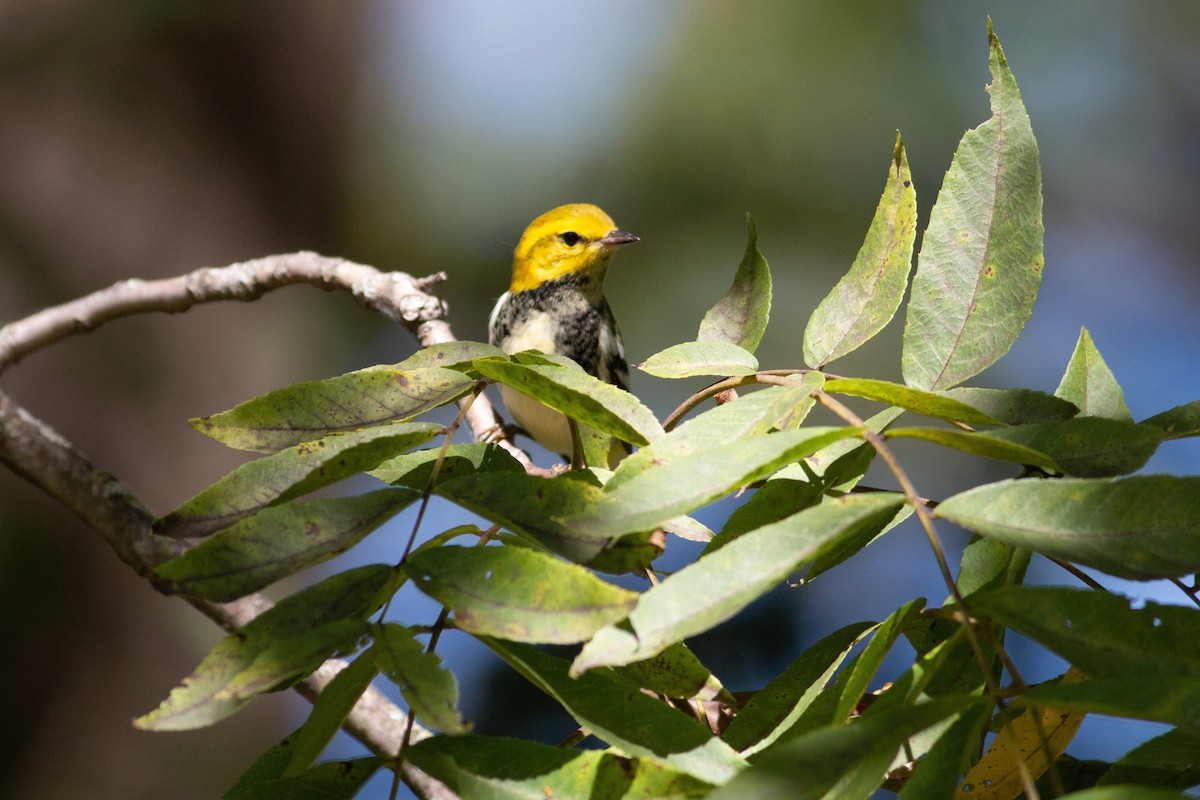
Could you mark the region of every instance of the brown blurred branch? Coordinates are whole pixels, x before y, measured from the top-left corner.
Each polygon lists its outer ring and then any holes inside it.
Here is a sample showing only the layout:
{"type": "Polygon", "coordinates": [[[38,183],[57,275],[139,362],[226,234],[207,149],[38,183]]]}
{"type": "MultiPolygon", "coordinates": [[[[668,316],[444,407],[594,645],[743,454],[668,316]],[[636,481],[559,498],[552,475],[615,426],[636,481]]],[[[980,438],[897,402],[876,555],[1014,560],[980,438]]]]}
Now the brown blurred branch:
{"type": "MultiPolygon", "coordinates": [[[[179,313],[201,303],[228,300],[251,301],[270,290],[303,282],[327,290],[349,290],[361,303],[408,327],[423,346],[455,340],[445,319],[446,305],[425,290],[444,279],[442,273],[419,280],[402,273],[383,273],[370,267],[306,252],[264,258],[220,268],[205,268],[179,277],[152,281],[129,280],[62,305],[50,308],[0,328],[0,372],[37,350],[122,317],[147,312],[179,313]]],[[[96,467],[56,432],[0,391],[0,462],[58,500],[103,537],[123,562],[145,577],[155,565],[179,553],[181,544],[152,533],[152,516],[124,482],[96,467]]],[[[369,688],[350,714],[344,728],[375,754],[392,759],[398,752],[407,716],[375,688],[369,688]]],[[[224,605],[193,598],[184,599],[227,631],[236,631],[273,605],[261,595],[251,595],[224,605]]],[[[476,439],[494,437],[500,422],[486,397],[478,396],[465,415],[476,439]]],[[[447,787],[406,762],[402,767],[403,780],[422,798],[454,798],[447,787]]],[[[346,664],[333,658],[295,687],[304,696],[313,700],[346,664]]],[[[529,467],[528,455],[503,438],[497,442],[529,467]]],[[[414,728],[414,741],[432,734],[418,726],[414,728]]]]}

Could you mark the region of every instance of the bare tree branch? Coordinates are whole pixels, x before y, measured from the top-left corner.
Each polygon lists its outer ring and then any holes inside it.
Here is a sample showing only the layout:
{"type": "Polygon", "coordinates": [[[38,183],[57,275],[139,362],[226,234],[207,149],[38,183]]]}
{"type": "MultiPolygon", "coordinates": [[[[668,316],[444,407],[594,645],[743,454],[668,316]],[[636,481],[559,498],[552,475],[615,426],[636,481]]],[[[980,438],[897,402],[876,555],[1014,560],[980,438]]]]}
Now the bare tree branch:
{"type": "MultiPolygon", "coordinates": [[[[402,273],[382,273],[373,268],[306,252],[264,258],[220,268],[206,268],[178,277],[153,281],[129,280],[59,306],[50,308],[0,328],[0,372],[33,352],[121,317],[148,312],[180,313],[200,303],[228,300],[249,301],[282,286],[305,283],[327,290],[349,290],[361,303],[408,327],[423,346],[456,340],[444,318],[446,305],[425,290],[444,279],[442,273],[419,280],[402,273]]],[[[94,465],[56,432],[0,391],[0,461],[59,501],[105,538],[121,560],[145,578],[154,566],[180,553],[183,544],[152,533],[152,515],[124,483],[94,465]]],[[[397,756],[407,718],[405,713],[375,688],[369,688],[354,708],[344,728],[373,752],[388,759],[397,756]]],[[[232,603],[218,604],[195,598],[183,598],[227,631],[236,631],[273,606],[262,595],[249,595],[232,603]]],[[[527,454],[497,434],[501,424],[486,396],[475,398],[466,418],[476,440],[494,440],[535,473],[527,454]]],[[[401,769],[403,779],[419,796],[436,800],[456,797],[445,785],[406,762],[401,769]]],[[[304,696],[313,700],[347,663],[333,658],[295,687],[304,696]]],[[[431,735],[427,730],[414,725],[413,742],[431,735]]]]}
{"type": "MultiPolygon", "coordinates": [[[[155,312],[180,313],[202,303],[235,300],[245,302],[256,300],[269,290],[305,283],[327,291],[348,291],[364,305],[407,327],[423,346],[457,340],[445,320],[446,303],[426,291],[446,278],[442,272],[418,279],[401,272],[384,273],[372,267],[305,251],[261,258],[218,268],[204,268],[176,277],[150,281],[130,279],[69,302],[43,310],[0,328],[0,373],[28,355],[71,336],[89,332],[109,322],[130,315],[155,312]]],[[[466,420],[476,440],[493,442],[513,455],[528,470],[539,472],[526,453],[500,434],[500,421],[486,396],[480,396],[469,409],[466,420]]]]}

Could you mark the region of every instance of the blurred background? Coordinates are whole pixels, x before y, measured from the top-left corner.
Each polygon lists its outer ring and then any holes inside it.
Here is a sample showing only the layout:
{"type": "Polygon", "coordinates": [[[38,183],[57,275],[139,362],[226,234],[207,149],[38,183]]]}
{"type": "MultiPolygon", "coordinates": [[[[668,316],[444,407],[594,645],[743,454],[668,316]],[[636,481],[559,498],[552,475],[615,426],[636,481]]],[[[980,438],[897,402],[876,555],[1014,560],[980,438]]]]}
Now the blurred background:
{"type": "MultiPolygon", "coordinates": [[[[1014,351],[974,383],[1054,390],[1084,324],[1123,386],[1136,420],[1200,397],[1200,203],[1200,6],[1186,2],[982,2],[540,1],[157,3],[140,0],[0,0],[0,321],[8,322],[128,277],[156,278],[305,248],[419,276],[444,269],[451,324],[459,338],[483,339],[489,308],[507,284],[510,252],[525,224],[562,202],[595,202],[643,240],[620,254],[606,284],[633,362],[693,336],[701,315],[727,287],[745,246],[745,213],[752,212],[776,283],[772,325],[758,354],[766,366],[797,366],[806,317],[853,260],[882,190],[897,128],[902,132],[916,182],[922,229],[960,135],[988,118],[986,17],[991,13],[1039,138],[1044,175],[1046,274],[1034,317],[1014,351]]],[[[269,696],[212,729],[175,735],[136,732],[128,721],[153,708],[220,638],[218,630],[179,600],[161,597],[122,566],[96,535],[19,478],[0,471],[0,632],[7,647],[0,715],[0,798],[208,798],[221,795],[260,752],[302,721],[308,706],[294,695],[269,696]]],[[[0,387],[133,487],[155,513],[165,513],[241,461],[185,424],[282,384],[399,360],[416,347],[410,336],[342,296],[295,286],[255,303],[202,306],[184,315],[130,318],[36,354],[0,377],[0,387]]],[[[799,590],[784,587],[695,646],[732,690],[756,689],[823,633],[855,619],[877,619],[913,596],[940,603],[945,592],[926,544],[916,531],[901,528],[825,578],[799,590]]],[[[465,711],[480,731],[558,741],[575,727],[467,638],[448,634],[438,650],[458,672],[465,711]]],[[[923,494],[940,498],[981,479],[974,464],[918,444],[903,450],[923,494]]],[[[1158,729],[1134,722],[1090,719],[1069,752],[1081,758],[1114,758],[1158,729]]],[[[835,369],[843,373],[899,380],[900,328],[898,323],[835,369]]],[[[397,558],[410,518],[383,529],[330,568],[397,558]]],[[[695,387],[634,375],[634,389],[661,417],[695,387]]],[[[1147,470],[1200,473],[1200,448],[1168,442],[1147,470]]],[[[1014,641],[1031,681],[1056,675],[1061,666],[1014,641]]],[[[1155,584],[1105,583],[1140,596],[1178,603],[1181,597],[1155,584]]],[[[428,624],[437,608],[416,601],[396,618],[428,624]]],[[[1057,567],[1034,561],[1038,580],[1072,583],[1057,567]]],[[[679,566],[696,553],[674,543],[664,566],[679,566]]],[[[426,534],[462,520],[441,506],[426,534]]],[[[946,530],[946,545],[956,553],[966,539],[946,530]]],[[[366,797],[386,796],[386,780],[376,779],[366,797]]],[[[336,755],[362,752],[339,739],[336,755]]],[[[704,520],[719,527],[727,505],[704,520]]]]}

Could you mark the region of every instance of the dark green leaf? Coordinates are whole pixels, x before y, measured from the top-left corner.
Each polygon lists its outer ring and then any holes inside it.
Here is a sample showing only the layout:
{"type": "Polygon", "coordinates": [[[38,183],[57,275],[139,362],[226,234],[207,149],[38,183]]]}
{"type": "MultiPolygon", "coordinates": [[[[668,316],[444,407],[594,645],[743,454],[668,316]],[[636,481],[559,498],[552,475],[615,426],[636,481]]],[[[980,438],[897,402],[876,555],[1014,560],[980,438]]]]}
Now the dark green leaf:
{"type": "Polygon", "coordinates": [[[882,330],[897,312],[905,291],[911,266],[917,215],[916,198],[909,167],[901,138],[897,131],[893,160],[884,190],[865,240],[850,270],[821,302],[806,326],[803,345],[805,363],[813,367],[820,367],[855,350],[882,330]]]}
{"type": "Polygon", "coordinates": [[[163,535],[179,538],[202,537],[221,529],[263,508],[285,502],[374,467],[386,459],[431,439],[442,431],[442,426],[428,423],[395,423],[344,434],[333,434],[315,442],[307,442],[241,465],[154,524],[155,531],[163,535]]]}
{"type": "Polygon", "coordinates": [[[962,775],[978,760],[989,717],[989,709],[984,706],[976,706],[963,712],[933,745],[919,763],[919,768],[914,771],[899,793],[899,800],[922,800],[939,797],[952,797],[962,775]]]}
{"type": "Polygon", "coordinates": [[[154,711],[134,721],[136,727],[147,730],[184,730],[207,726],[234,713],[258,693],[284,685],[311,672],[336,651],[355,643],[366,630],[365,616],[377,610],[396,588],[397,571],[382,565],[373,565],[342,572],[287,598],[217,645],[186,680],[154,711]]]}
{"type": "Polygon", "coordinates": [[[469,391],[474,380],[458,371],[434,368],[410,370],[377,367],[327,379],[294,384],[245,402],[228,411],[191,421],[192,427],[232,448],[269,453],[338,433],[409,419],[453,400],[469,391]]]}
{"type": "Polygon", "coordinates": [[[1200,399],[1173,408],[1145,420],[1142,424],[1152,426],[1162,431],[1166,439],[1176,439],[1200,435],[1200,399]]]}
{"type": "Polygon", "coordinates": [[[754,767],[744,771],[710,796],[711,800],[775,800],[818,800],[822,798],[848,798],[860,796],[839,790],[839,783],[848,776],[858,777],[856,768],[868,763],[875,769],[874,778],[877,783],[897,752],[910,737],[954,715],[965,711],[981,700],[971,697],[951,697],[890,709],[885,713],[866,716],[848,723],[824,727],[778,743],[755,760],[754,767]]]}
{"type": "Polygon", "coordinates": [[[692,699],[704,701],[717,700],[730,707],[737,705],[735,698],[727,692],[718,679],[699,660],[686,645],[680,643],[671,646],[651,658],[611,669],[611,674],[634,685],[671,698],[692,699]]]}
{"type": "Polygon", "coordinates": [[[1010,586],[972,596],[972,607],[1054,651],[1093,677],[1118,677],[1135,674],[1144,675],[1184,676],[1200,674],[1200,610],[1147,602],[1143,608],[1132,609],[1128,598],[1096,591],[1063,588],[1010,586]]]}
{"type": "Polygon", "coordinates": [[[1162,442],[1162,433],[1154,427],[1121,420],[1082,416],[1063,421],[1014,426],[986,432],[988,438],[1010,442],[1031,448],[1048,456],[1068,475],[1091,478],[1108,477],[1130,473],[1142,467],[1162,442]]]}
{"type": "Polygon", "coordinates": [[[1028,389],[997,389],[961,387],[944,391],[939,394],[964,403],[988,415],[1002,423],[1011,425],[1066,420],[1078,415],[1079,410],[1074,404],[1050,394],[1028,389]]]}
{"type": "Polygon", "coordinates": [[[631,756],[653,758],[675,769],[712,784],[723,784],[746,765],[744,760],[704,725],[640,691],[626,682],[598,671],[573,678],[568,673],[568,662],[526,645],[485,638],[485,643],[529,681],[556,700],[579,724],[590,729],[596,736],[631,756]]]}
{"type": "Polygon", "coordinates": [[[1096,348],[1086,328],[1082,328],[1076,348],[1055,394],[1077,406],[1081,415],[1127,421],[1131,421],[1132,417],[1124,399],[1123,392],[1112,373],[1096,348]]]}
{"type": "Polygon", "coordinates": [[[927,416],[954,422],[960,422],[971,425],[998,425],[998,421],[986,414],[944,394],[922,391],[886,381],[866,379],[838,379],[825,381],[824,390],[830,393],[847,394],[887,403],[927,416]]]}
{"type": "Polygon", "coordinates": [[[767,262],[758,251],[756,227],[752,218],[747,214],[748,241],[745,253],[729,291],[703,316],[696,340],[703,342],[726,342],[735,344],[753,353],[761,340],[767,326],[772,296],[771,278],[767,262]]]}
{"type": "Polygon", "coordinates": [[[902,361],[905,384],[922,389],[947,389],[977,374],[1008,352],[1031,315],[1043,271],[1043,242],[1041,176],[1037,145],[1017,85],[998,41],[989,28],[992,117],[963,136],[935,204],[922,243],[907,316],[902,361]]]}
{"type": "Polygon", "coordinates": [[[266,780],[247,784],[239,783],[235,788],[223,796],[223,800],[278,800],[283,797],[289,800],[348,800],[355,797],[366,782],[385,762],[376,756],[345,761],[334,761],[322,763],[302,773],[290,777],[266,780]]]}
{"type": "Polygon", "coordinates": [[[1130,751],[1113,765],[1099,780],[1098,784],[1137,784],[1184,789],[1200,784],[1200,735],[1181,729],[1174,729],[1149,740],[1130,751]]]}
{"type": "Polygon", "coordinates": [[[710,784],[669,768],[654,759],[631,759],[611,753],[565,749],[523,740],[474,736],[429,738],[405,752],[412,763],[444,783],[463,800],[545,800],[549,798],[588,798],[592,800],[688,800],[702,797],[713,789],[710,784]]]}
{"type": "Polygon", "coordinates": [[[441,660],[435,653],[426,652],[425,646],[415,639],[416,629],[389,623],[374,625],[372,629],[376,643],[373,649],[378,666],[398,687],[412,714],[425,724],[444,733],[457,734],[467,732],[471,726],[464,723],[457,708],[458,690],[454,675],[443,667],[441,660]]]}
{"type": "Polygon", "coordinates": [[[789,729],[824,688],[855,644],[873,627],[871,623],[861,622],[844,627],[815,643],[790,664],[786,670],[755,694],[734,718],[725,732],[725,741],[747,757],[770,745],[789,729]]]}
{"type": "Polygon", "coordinates": [[[637,446],[643,446],[663,435],[662,427],[649,409],[630,393],[587,374],[578,368],[549,363],[524,364],[500,359],[482,359],[473,363],[481,374],[533,398],[573,419],[637,446]]]}
{"type": "Polygon", "coordinates": [[[1117,576],[1143,580],[1188,575],[1200,569],[1200,477],[1137,476],[1118,480],[1095,479],[1011,480],[982,486],[947,499],[935,511],[936,516],[990,538],[1096,568],[1117,576]]]}
{"type": "Polygon", "coordinates": [[[575,472],[568,472],[549,480],[528,475],[522,471],[467,476],[440,484],[437,489],[438,494],[492,522],[497,522],[540,543],[549,549],[577,563],[587,563],[615,544],[617,536],[574,530],[558,521],[584,511],[604,497],[602,490],[584,480],[575,472]]]}
{"type": "Polygon", "coordinates": [[[1034,705],[1066,711],[1075,711],[1162,722],[1192,728],[1200,727],[1200,683],[1194,675],[1183,677],[1166,677],[1151,674],[1114,678],[1102,678],[1067,683],[1043,684],[1033,688],[1026,694],[1014,699],[1013,704],[1018,707],[1034,705]]]}
{"type": "Polygon", "coordinates": [[[303,773],[312,765],[345,722],[356,703],[368,688],[377,673],[374,653],[370,650],[352,661],[333,678],[313,703],[313,709],[307,721],[289,739],[292,745],[285,769],[277,777],[292,777],[303,773]]]}
{"type": "Polygon", "coordinates": [[[413,554],[408,561],[408,569],[419,589],[453,610],[456,627],[475,634],[536,643],[573,643],[587,640],[595,631],[626,616],[637,600],[638,594],[607,583],[582,568],[535,551],[510,547],[464,547],[449,546],[413,554]]]}
{"type": "Polygon", "coordinates": [[[786,431],[712,447],[684,455],[617,483],[616,474],[606,487],[605,498],[586,511],[563,520],[564,524],[577,532],[597,535],[618,535],[650,529],[678,515],[687,513],[719,498],[740,487],[766,477],[779,468],[799,459],[834,441],[859,434],[857,428],[808,428],[796,431],[786,431]]]}
{"type": "Polygon", "coordinates": [[[803,564],[821,554],[842,537],[849,536],[864,527],[885,525],[903,501],[898,495],[880,494],[847,496],[833,499],[769,526],[752,531],[687,566],[645,592],[629,616],[628,627],[612,625],[599,631],[585,646],[572,666],[572,674],[580,674],[594,667],[625,664],[651,657],[670,645],[707,630],[729,618],[776,585],[803,564]]]}
{"type": "Polygon", "coordinates": [[[886,432],[887,438],[910,438],[925,441],[991,459],[1011,463],[1037,466],[1049,472],[1061,471],[1053,459],[1031,447],[993,436],[993,431],[973,432],[944,428],[894,428],[886,432]]]}
{"type": "Polygon", "coordinates": [[[156,587],[163,591],[197,596],[220,602],[228,602],[260,589],[282,578],[344,552],[421,495],[405,490],[384,490],[352,497],[286,504],[265,509],[236,523],[154,570],[156,587]]]}
{"type": "Polygon", "coordinates": [[[1189,800],[1188,796],[1171,790],[1142,785],[1130,785],[1126,786],[1099,786],[1060,796],[1060,800],[1189,800]]]}
{"type": "Polygon", "coordinates": [[[752,354],[737,344],[721,341],[697,341],[675,345],[653,355],[637,366],[646,373],[661,378],[680,378],[700,375],[713,376],[738,376],[754,374],[758,369],[758,361],[752,354]]]}

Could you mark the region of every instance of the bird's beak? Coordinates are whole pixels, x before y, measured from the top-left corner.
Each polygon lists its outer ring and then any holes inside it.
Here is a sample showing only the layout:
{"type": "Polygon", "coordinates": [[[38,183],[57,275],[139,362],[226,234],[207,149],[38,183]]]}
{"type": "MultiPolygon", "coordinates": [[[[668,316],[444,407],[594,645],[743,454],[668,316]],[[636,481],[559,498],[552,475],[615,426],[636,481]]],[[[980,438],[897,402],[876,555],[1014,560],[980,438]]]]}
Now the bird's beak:
{"type": "Polygon", "coordinates": [[[613,230],[601,238],[594,241],[599,244],[607,246],[616,246],[639,241],[639,237],[631,233],[620,230],[613,230]]]}

